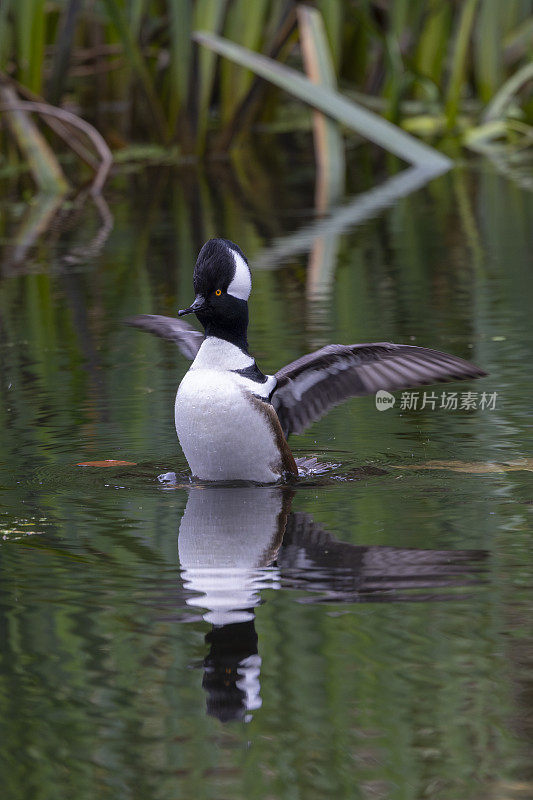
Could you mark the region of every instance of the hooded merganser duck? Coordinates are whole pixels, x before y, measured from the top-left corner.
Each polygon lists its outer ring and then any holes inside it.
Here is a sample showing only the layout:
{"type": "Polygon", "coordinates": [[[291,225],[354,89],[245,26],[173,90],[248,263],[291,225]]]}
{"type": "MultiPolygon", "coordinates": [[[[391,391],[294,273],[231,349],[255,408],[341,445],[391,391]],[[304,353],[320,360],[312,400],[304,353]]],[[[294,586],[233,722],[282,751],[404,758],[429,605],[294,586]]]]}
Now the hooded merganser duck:
{"type": "Polygon", "coordinates": [[[125,320],[129,324],[175,342],[186,357],[194,361],[178,387],[175,404],[175,427],[183,451],[194,476],[207,481],[242,480],[267,484],[298,476],[298,469],[287,441],[289,434],[301,432],[333,407],[350,397],[437,383],[483,377],[486,373],[473,364],[452,355],[418,346],[383,343],[328,345],[283,367],[274,375],[264,375],[247,349],[248,301],[252,286],[251,274],[247,259],[239,247],[228,239],[216,238],[206,242],[199,253],[193,275],[195,299],[191,306],[178,312],[180,317],[193,312],[205,330],[204,336],[181,320],[157,315],[141,315],[125,320]]]}

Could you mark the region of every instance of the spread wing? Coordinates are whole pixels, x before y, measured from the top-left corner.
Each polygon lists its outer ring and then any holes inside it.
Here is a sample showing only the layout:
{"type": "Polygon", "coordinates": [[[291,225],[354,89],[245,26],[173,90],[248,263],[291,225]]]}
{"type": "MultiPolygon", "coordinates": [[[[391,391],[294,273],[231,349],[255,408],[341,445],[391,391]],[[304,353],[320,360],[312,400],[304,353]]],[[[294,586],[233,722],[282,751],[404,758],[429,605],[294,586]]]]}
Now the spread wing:
{"type": "Polygon", "coordinates": [[[277,385],[270,400],[277,412],[285,437],[292,433],[300,433],[334,407],[350,397],[372,394],[381,389],[391,391],[430,384],[481,377],[487,374],[475,365],[455,356],[422,347],[387,343],[328,345],[313,353],[304,356],[284,367],[276,373],[277,385]]]}
{"type": "Polygon", "coordinates": [[[307,514],[295,512],[289,515],[282,546],[277,559],[283,587],[319,593],[315,598],[305,597],[301,602],[339,602],[399,600],[417,601],[460,599],[460,595],[449,592],[443,593],[437,590],[482,584],[486,573],[487,552],[482,550],[448,550],[408,549],[386,546],[362,546],[340,541],[326,531],[307,514]]]}
{"type": "Polygon", "coordinates": [[[158,315],[138,315],[124,319],[125,324],[132,326],[151,333],[161,338],[175,342],[183,355],[193,361],[204,339],[204,334],[199,332],[183,321],[170,317],[158,315]]]}

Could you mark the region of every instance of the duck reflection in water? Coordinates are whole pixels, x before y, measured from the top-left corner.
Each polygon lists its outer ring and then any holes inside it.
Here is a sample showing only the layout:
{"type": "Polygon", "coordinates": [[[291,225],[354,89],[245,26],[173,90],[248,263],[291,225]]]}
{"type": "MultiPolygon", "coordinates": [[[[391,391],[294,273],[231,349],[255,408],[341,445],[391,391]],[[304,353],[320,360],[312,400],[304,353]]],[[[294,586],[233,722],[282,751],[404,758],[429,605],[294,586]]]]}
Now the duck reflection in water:
{"type": "Polygon", "coordinates": [[[486,551],[409,549],[384,546],[360,546],[340,541],[327,532],[307,514],[290,511],[294,491],[287,487],[199,485],[191,487],[179,530],[178,548],[187,605],[203,609],[203,618],[213,626],[205,638],[210,650],[204,661],[203,687],[207,693],[207,712],[223,721],[236,720],[250,721],[252,713],[261,706],[260,689],[260,660],[255,623],[255,609],[261,602],[261,589],[305,589],[305,602],[351,603],[375,601],[440,601],[465,597],[456,589],[481,583],[486,551]]]}
{"type": "Polygon", "coordinates": [[[179,531],[178,548],[184,586],[195,593],[186,599],[187,604],[207,609],[203,618],[214,626],[206,638],[211,650],[206,658],[203,685],[208,694],[207,712],[225,721],[232,719],[249,719],[250,712],[261,706],[259,680],[261,661],[258,651],[254,609],[261,602],[260,591],[265,588],[279,588],[279,570],[275,565],[285,530],[291,502],[291,493],[284,487],[228,487],[218,486],[191,487],[179,531]]]}

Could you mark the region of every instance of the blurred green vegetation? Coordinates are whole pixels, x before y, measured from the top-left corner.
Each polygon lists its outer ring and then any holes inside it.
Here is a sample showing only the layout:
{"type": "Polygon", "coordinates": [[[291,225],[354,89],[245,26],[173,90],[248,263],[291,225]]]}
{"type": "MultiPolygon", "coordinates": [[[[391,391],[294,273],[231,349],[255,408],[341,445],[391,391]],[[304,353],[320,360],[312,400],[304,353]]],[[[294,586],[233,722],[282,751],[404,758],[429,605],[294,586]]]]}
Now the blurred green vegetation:
{"type": "MultiPolygon", "coordinates": [[[[182,155],[224,150],[249,136],[255,124],[289,132],[311,124],[307,111],[294,113],[294,104],[285,93],[256,79],[252,73],[192,42],[191,35],[198,30],[212,33],[303,70],[296,2],[283,0],[101,0],[92,4],[81,0],[2,0],[0,7],[0,69],[26,89],[54,104],[73,109],[96,125],[113,148],[123,148],[132,143],[178,144],[182,155]]],[[[416,134],[438,142],[448,137],[477,148],[508,147],[514,152],[533,140],[533,107],[531,61],[533,50],[533,0],[462,0],[319,0],[314,4],[323,16],[337,82],[342,92],[416,134]]]]}

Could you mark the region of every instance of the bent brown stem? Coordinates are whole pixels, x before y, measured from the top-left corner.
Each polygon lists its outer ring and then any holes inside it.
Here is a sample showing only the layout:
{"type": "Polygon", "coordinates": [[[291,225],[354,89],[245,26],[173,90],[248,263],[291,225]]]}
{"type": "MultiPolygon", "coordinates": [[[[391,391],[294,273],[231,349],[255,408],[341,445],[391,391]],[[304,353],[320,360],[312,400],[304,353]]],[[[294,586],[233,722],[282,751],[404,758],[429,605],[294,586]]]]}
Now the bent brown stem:
{"type": "Polygon", "coordinates": [[[96,174],[91,187],[91,193],[95,195],[100,194],[104,185],[113,161],[112,153],[101,134],[89,123],[71,112],[55,107],[43,102],[23,101],[3,103],[0,107],[0,111],[20,112],[29,111],[52,117],[60,120],[64,123],[84,133],[91,142],[100,157],[101,161],[96,170],[96,174]]]}
{"type": "Polygon", "coordinates": [[[58,162],[52,150],[31,118],[26,112],[30,110],[25,103],[20,101],[16,92],[13,87],[0,77],[0,109],[7,112],[7,124],[15,141],[25,157],[38,188],[42,194],[55,195],[63,195],[68,189],[68,183],[58,162]]]}

